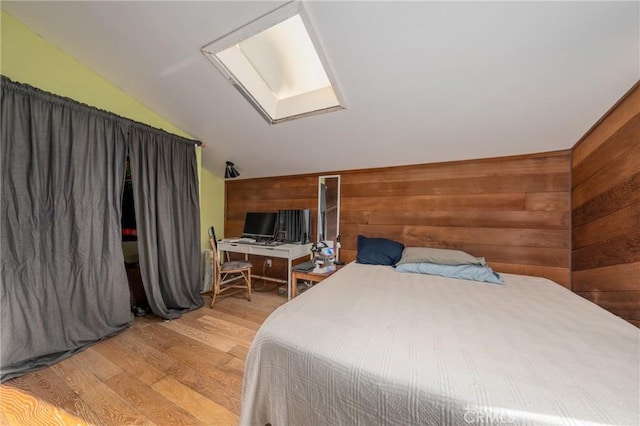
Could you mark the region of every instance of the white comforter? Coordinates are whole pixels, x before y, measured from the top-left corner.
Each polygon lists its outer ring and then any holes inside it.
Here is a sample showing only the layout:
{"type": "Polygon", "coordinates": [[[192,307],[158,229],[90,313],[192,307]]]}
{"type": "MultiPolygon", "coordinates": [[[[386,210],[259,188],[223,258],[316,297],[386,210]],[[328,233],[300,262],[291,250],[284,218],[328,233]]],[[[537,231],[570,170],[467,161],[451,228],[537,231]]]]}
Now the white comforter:
{"type": "Polygon", "coordinates": [[[582,424],[638,425],[640,421],[640,330],[549,280],[503,273],[506,286],[395,272],[391,267],[351,264],[273,313],[259,329],[246,361],[240,425],[341,425],[582,424]]]}

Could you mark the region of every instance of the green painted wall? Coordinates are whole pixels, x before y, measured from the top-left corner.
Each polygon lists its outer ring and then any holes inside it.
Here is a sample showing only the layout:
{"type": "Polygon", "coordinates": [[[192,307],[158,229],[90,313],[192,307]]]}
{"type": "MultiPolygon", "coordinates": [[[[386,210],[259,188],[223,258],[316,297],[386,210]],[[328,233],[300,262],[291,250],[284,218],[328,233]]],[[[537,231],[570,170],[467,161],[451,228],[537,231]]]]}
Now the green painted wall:
{"type": "Polygon", "coordinates": [[[224,211],[225,189],[224,179],[214,176],[208,169],[202,169],[201,192],[201,210],[209,213],[201,215],[203,234],[203,246],[209,247],[208,234],[208,228],[214,225],[216,232],[216,236],[221,239],[224,235],[224,211]]]}
{"type": "MultiPolygon", "coordinates": [[[[67,54],[38,35],[3,11],[1,15],[0,28],[0,72],[14,81],[29,84],[40,89],[71,98],[83,103],[153,126],[184,137],[191,137],[139,102],[67,54]]],[[[196,149],[197,156],[201,196],[201,224],[202,246],[208,248],[207,228],[213,224],[222,236],[224,220],[224,180],[201,168],[201,149],[196,149]]]]}

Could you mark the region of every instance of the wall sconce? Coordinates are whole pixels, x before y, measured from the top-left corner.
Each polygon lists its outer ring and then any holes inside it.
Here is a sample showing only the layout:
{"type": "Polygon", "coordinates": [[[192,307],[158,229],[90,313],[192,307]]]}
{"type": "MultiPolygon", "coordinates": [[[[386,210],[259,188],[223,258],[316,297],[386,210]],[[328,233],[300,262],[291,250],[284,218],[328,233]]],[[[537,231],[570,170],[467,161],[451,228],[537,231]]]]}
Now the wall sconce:
{"type": "Polygon", "coordinates": [[[234,163],[226,160],[225,178],[235,178],[239,176],[240,176],[240,174],[235,167],[234,163]]]}

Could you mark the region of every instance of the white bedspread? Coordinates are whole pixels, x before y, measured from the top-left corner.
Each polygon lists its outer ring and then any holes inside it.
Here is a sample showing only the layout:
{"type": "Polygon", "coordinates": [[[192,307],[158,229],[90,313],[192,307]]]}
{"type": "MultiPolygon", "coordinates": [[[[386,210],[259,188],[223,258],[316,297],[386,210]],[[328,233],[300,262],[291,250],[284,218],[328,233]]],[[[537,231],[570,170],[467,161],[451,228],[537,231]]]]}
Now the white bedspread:
{"type": "Polygon", "coordinates": [[[506,286],[395,272],[391,267],[351,264],[274,312],[260,328],[248,354],[245,371],[240,425],[341,425],[588,424],[634,425],[640,424],[640,330],[549,280],[502,273],[506,286]]]}

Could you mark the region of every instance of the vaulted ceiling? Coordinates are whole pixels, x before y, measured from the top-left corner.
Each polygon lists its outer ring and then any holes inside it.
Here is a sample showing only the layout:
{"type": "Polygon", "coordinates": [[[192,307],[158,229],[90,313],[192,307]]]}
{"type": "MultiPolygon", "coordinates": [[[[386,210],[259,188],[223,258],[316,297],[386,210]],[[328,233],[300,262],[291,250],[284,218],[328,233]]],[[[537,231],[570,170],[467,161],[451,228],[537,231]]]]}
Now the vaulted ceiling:
{"type": "Polygon", "coordinates": [[[203,151],[203,166],[222,176],[225,160],[233,160],[244,178],[457,160],[537,152],[570,148],[640,77],[640,2],[408,2],[312,1],[304,4],[346,105],[346,110],[269,126],[200,52],[201,47],[275,8],[283,2],[258,1],[138,2],[21,2],[2,1],[3,10],[189,134],[208,144],[203,151]]]}

